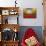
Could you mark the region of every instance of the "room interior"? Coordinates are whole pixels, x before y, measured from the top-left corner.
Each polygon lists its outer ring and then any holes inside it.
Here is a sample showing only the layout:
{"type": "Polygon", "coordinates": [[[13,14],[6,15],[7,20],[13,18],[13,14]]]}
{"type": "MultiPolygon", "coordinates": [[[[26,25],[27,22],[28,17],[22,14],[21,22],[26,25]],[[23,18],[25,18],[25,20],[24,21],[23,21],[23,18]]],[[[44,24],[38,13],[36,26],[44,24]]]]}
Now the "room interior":
{"type": "Polygon", "coordinates": [[[31,0],[25,0],[23,1],[23,0],[20,0],[20,1],[19,0],[15,0],[13,1],[13,0],[9,0],[10,1],[6,0],[6,1],[4,1],[2,0],[0,1],[0,46],[22,46],[20,45],[25,32],[26,32],[26,29],[31,28],[35,30],[36,33],[41,44],[42,44],[42,46],[46,46],[46,33],[45,33],[45,30],[46,30],[46,16],[45,16],[46,14],[45,12],[46,12],[46,3],[45,3],[45,0],[43,1],[43,0],[36,0],[34,1],[33,0],[31,1],[31,0]],[[43,11],[45,11],[43,12],[43,11]],[[45,15],[44,14],[45,13],[45,15]],[[43,10],[44,9],[44,10],[43,10]],[[43,15],[44,15],[44,16],[43,15]],[[9,34],[9,35],[8,35],[9,34]],[[43,45],[44,44],[44,45],[43,45]]]}

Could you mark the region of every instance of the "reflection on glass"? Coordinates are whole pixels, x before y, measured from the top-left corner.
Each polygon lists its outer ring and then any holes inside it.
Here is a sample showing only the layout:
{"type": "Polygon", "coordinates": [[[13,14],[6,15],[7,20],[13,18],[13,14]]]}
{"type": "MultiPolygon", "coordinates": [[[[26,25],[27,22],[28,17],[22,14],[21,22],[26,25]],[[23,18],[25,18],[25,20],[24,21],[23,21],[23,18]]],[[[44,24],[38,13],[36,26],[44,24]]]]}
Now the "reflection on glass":
{"type": "Polygon", "coordinates": [[[13,16],[15,15],[11,16],[3,16],[2,21],[3,24],[17,24],[18,22],[17,18],[19,17],[17,16],[13,16]]]}

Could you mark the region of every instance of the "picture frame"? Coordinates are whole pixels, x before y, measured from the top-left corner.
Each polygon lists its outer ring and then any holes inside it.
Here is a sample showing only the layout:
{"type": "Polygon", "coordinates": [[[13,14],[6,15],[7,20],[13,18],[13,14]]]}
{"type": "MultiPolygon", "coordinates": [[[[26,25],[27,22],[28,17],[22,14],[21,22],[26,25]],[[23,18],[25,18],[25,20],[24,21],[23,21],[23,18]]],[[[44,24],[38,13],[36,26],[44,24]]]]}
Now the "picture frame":
{"type": "Polygon", "coordinates": [[[17,11],[15,10],[10,10],[9,13],[11,15],[16,15],[17,13],[17,11]]]}
{"type": "Polygon", "coordinates": [[[9,15],[9,10],[2,10],[2,15],[9,15]]]}
{"type": "Polygon", "coordinates": [[[23,11],[23,17],[26,18],[36,18],[37,14],[37,9],[35,8],[24,8],[23,11]]]}

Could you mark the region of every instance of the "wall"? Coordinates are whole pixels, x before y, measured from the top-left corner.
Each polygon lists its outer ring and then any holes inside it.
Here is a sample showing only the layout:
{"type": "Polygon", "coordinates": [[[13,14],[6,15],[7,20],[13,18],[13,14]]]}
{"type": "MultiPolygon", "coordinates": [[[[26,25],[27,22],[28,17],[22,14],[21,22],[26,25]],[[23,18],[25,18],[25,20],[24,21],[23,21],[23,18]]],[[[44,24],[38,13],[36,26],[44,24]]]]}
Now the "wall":
{"type": "MultiPolygon", "coordinates": [[[[44,1],[40,0],[34,0],[36,1],[32,0],[17,0],[17,4],[18,2],[17,6],[21,7],[20,8],[19,12],[20,10],[19,22],[19,24],[22,26],[43,26],[44,22],[43,24],[43,16],[44,18],[43,13],[43,9],[42,2],[44,1]],[[37,18],[35,19],[24,19],[23,16],[23,8],[36,8],[37,10],[37,18]],[[27,24],[26,25],[26,23],[27,23],[27,24]]],[[[6,0],[0,0],[0,6],[5,7],[3,6],[8,7],[12,6],[10,7],[14,6],[15,6],[15,5],[14,1],[16,0],[8,0],[10,1],[6,0]]]]}
{"type": "Polygon", "coordinates": [[[42,0],[34,0],[36,1],[32,0],[24,0],[22,4],[21,3],[21,10],[20,10],[22,13],[20,13],[20,17],[21,21],[20,19],[20,25],[25,26],[43,26],[43,19],[44,15],[43,17],[43,11],[42,0]],[[23,10],[22,12],[23,9],[22,8],[36,8],[37,10],[37,18],[35,19],[24,19],[23,17],[23,10]]]}
{"type": "Polygon", "coordinates": [[[0,6],[3,7],[10,7],[14,6],[15,3],[13,2],[16,0],[0,0],[0,6]]]}

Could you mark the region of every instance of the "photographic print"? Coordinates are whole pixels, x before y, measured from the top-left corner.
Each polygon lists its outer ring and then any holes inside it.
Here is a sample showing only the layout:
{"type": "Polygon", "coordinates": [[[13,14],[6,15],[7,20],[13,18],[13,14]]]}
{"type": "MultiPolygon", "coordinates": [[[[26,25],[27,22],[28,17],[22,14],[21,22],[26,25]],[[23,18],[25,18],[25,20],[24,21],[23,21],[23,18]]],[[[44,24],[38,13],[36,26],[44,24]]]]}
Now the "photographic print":
{"type": "Polygon", "coordinates": [[[35,8],[24,8],[23,11],[23,17],[26,18],[36,18],[37,14],[37,9],[35,8]]]}
{"type": "Polygon", "coordinates": [[[9,15],[9,10],[2,10],[2,15],[9,15]]]}

